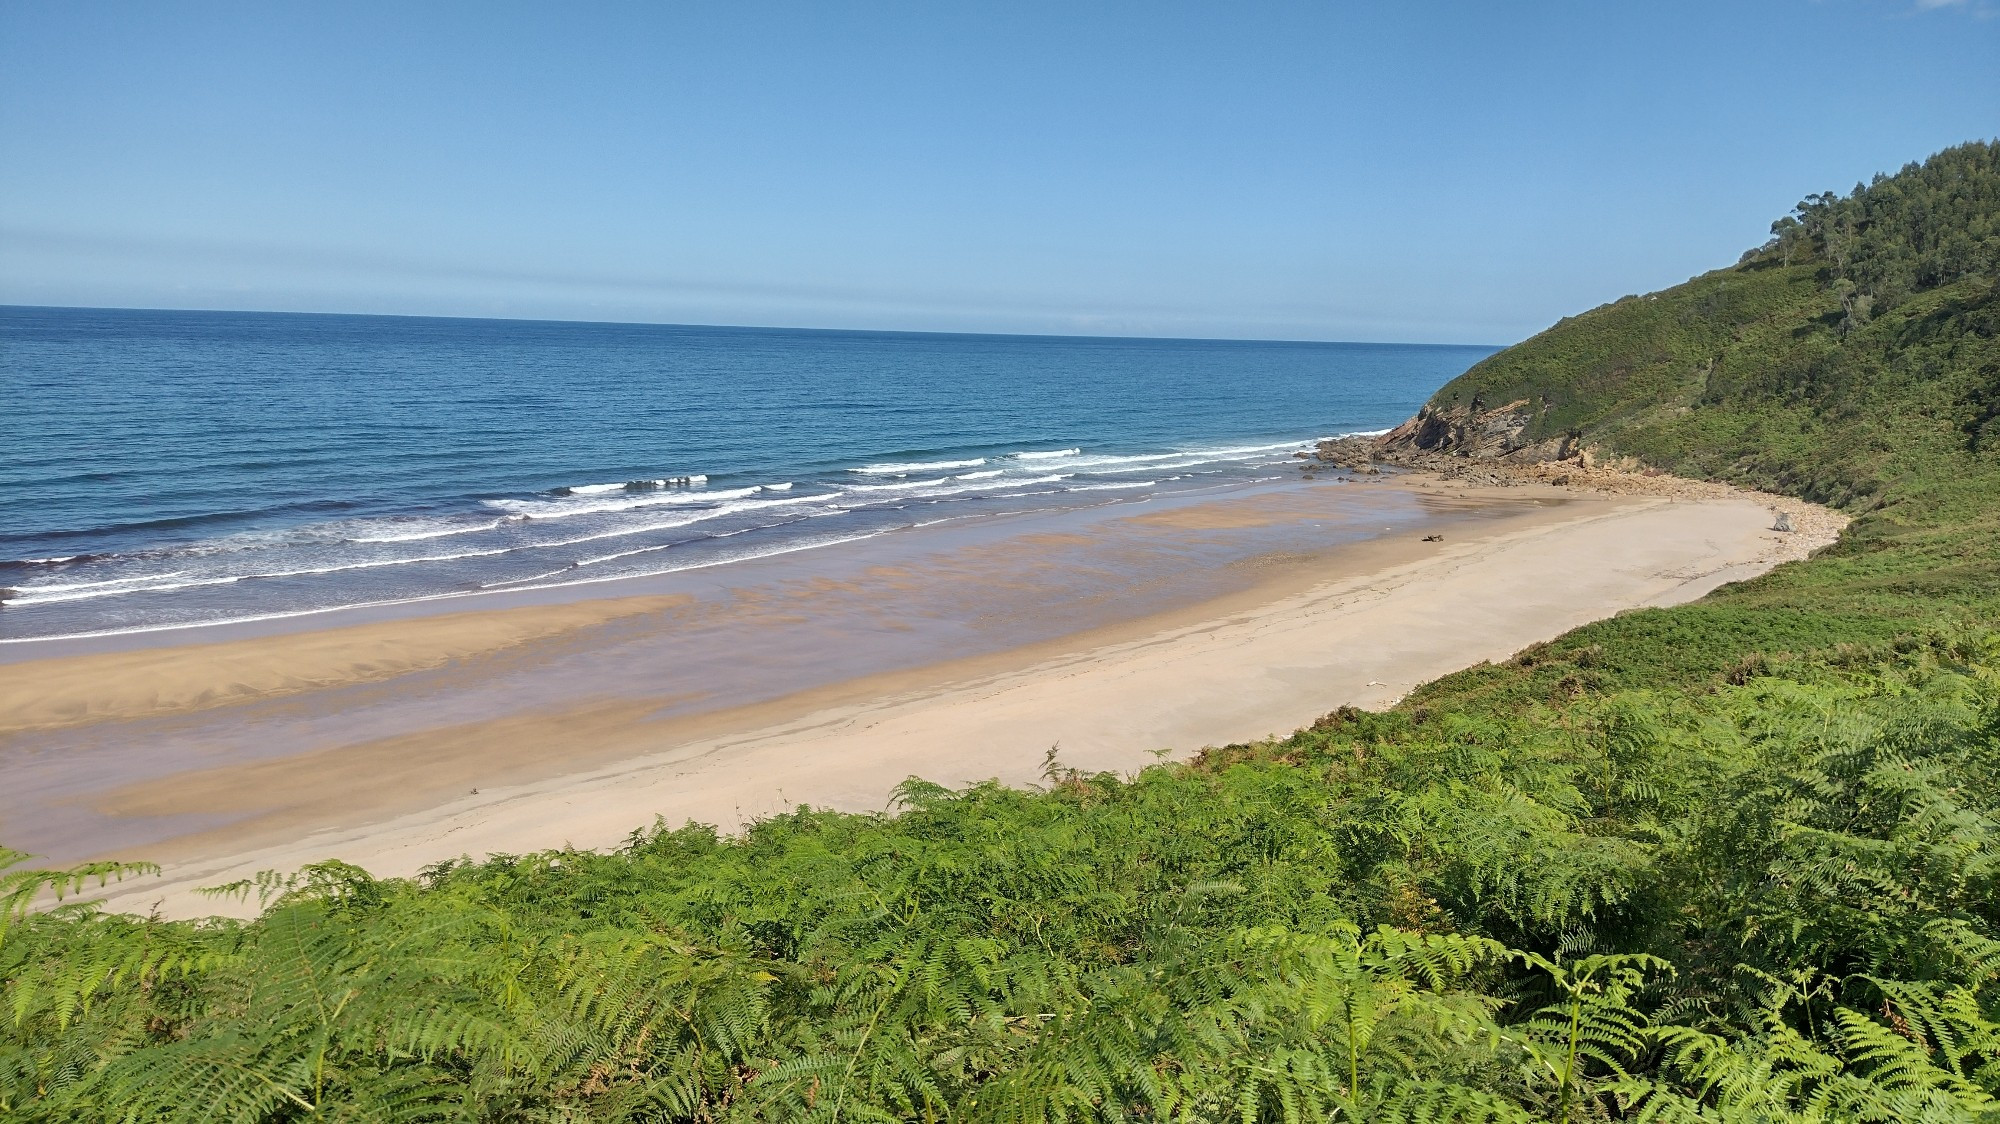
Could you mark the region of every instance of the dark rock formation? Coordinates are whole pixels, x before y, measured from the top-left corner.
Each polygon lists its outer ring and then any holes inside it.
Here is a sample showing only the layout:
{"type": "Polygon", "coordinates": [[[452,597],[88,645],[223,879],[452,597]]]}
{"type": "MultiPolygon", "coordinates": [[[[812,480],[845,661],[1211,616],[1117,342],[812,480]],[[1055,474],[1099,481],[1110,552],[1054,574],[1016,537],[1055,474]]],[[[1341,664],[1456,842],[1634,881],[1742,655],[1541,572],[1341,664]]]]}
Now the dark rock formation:
{"type": "Polygon", "coordinates": [[[1577,433],[1532,442],[1525,436],[1534,418],[1525,399],[1490,409],[1475,401],[1472,405],[1443,408],[1427,405],[1412,419],[1377,439],[1378,459],[1393,460],[1396,456],[1445,455],[1480,460],[1500,460],[1512,464],[1529,464],[1568,460],[1578,455],[1577,433]]]}
{"type": "Polygon", "coordinates": [[[1427,404],[1414,418],[1378,437],[1349,437],[1319,442],[1315,455],[1320,463],[1356,472],[1373,473],[1385,465],[1437,472],[1448,479],[1499,486],[1519,482],[1507,468],[1574,460],[1586,468],[1590,462],[1575,433],[1532,441],[1526,435],[1534,418],[1525,399],[1490,409],[1475,401],[1472,405],[1441,408],[1427,404]]]}

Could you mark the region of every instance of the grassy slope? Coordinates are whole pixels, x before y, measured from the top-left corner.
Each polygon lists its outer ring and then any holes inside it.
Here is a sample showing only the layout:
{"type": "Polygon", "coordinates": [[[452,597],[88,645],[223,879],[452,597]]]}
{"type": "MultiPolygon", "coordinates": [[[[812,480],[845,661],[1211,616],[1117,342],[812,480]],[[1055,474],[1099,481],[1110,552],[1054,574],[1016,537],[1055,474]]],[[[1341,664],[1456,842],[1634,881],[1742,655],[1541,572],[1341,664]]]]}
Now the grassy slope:
{"type": "Polygon", "coordinates": [[[312,872],[258,924],[166,925],[75,910],[26,918],[0,934],[0,1111],[29,1119],[1075,1119],[1592,1119],[1649,1111],[1661,1118],[1960,1120],[1993,1115],[2000,1069],[2000,647],[1985,630],[2000,616],[2000,466],[1985,439],[2000,408],[1999,298],[1990,276],[1925,290],[1848,330],[1824,264],[1752,262],[1580,315],[1475,367],[1437,400],[1537,403],[1537,437],[1578,429],[1599,447],[1674,469],[1843,503],[1860,517],[1838,548],[1688,606],[1628,614],[1427,686],[1390,714],[1337,713],[1285,740],[1223,749],[1125,781],[1052,771],[1044,792],[907,786],[900,818],[802,812],[726,841],[703,829],[640,833],[616,855],[554,853],[443,867],[418,882],[380,882],[336,863],[312,872]]]}
{"type": "Polygon", "coordinates": [[[2000,620],[2000,450],[1977,440],[1982,403],[2000,381],[2000,286],[1979,277],[1921,294],[1849,334],[1839,331],[1840,308],[1817,264],[1779,267],[1753,263],[1708,274],[1658,294],[1622,300],[1570,319],[1478,365],[1434,396],[1439,405],[1528,399],[1538,407],[1531,438],[1580,430],[1591,445],[1677,473],[1794,494],[1844,507],[1859,517],[1840,544],[1809,563],[1724,589],[1694,605],[1634,613],[1579,629],[1507,668],[1480,668],[1430,684],[1406,704],[1415,707],[1500,705],[1500,699],[1549,698],[1559,690],[1705,684],[1748,669],[1799,659],[1865,662],[1918,640],[2000,620]],[[1583,668],[1565,654],[1588,650],[1583,668]]]}

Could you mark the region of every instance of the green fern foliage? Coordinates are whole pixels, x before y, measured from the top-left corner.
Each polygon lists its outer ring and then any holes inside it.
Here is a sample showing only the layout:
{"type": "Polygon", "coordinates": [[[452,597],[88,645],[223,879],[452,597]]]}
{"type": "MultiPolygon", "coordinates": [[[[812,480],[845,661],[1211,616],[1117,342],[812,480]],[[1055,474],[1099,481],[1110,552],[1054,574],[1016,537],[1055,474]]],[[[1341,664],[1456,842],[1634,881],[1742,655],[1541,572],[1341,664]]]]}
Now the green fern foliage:
{"type": "MultiPolygon", "coordinates": [[[[70,898],[17,912],[0,945],[6,1017],[0,1037],[0,1108],[20,1120],[963,1120],[967,1121],[1928,1120],[2000,1118],[2000,820],[2000,678],[1987,663],[1920,662],[1838,682],[1763,679],[1674,703],[1640,692],[1510,717],[1422,726],[1396,714],[1119,779],[1056,773],[1046,791],[918,789],[893,818],[798,811],[727,840],[704,828],[641,832],[617,853],[560,852],[438,867],[419,881],[380,881],[338,863],[240,888],[268,899],[255,923],[179,923],[105,915],[70,898]]],[[[68,872],[15,874],[20,886],[74,885],[68,872]]]]}

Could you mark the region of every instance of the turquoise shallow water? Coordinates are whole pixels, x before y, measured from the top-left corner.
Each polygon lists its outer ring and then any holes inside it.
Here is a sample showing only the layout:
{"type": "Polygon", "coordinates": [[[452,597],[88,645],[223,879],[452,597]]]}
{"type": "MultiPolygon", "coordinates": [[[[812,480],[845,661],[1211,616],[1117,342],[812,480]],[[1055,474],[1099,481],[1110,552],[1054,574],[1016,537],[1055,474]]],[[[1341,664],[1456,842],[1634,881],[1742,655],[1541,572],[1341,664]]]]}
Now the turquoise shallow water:
{"type": "Polygon", "coordinates": [[[0,307],[0,448],[0,586],[15,590],[0,613],[0,638],[17,640],[134,630],[711,567],[983,514],[1073,507],[1240,484],[1276,476],[1293,451],[1319,436],[1389,427],[1490,349],[1446,346],[979,336],[376,317],[0,307]]]}

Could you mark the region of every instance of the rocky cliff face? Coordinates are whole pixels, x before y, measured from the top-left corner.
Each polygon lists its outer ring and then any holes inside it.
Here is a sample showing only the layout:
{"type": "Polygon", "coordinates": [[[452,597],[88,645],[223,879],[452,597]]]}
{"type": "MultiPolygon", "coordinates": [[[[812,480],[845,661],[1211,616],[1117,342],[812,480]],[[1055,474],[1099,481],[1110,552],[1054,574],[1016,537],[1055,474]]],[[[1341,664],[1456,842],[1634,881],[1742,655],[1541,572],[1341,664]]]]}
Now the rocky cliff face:
{"type": "Polygon", "coordinates": [[[1475,401],[1472,405],[1443,408],[1426,405],[1416,416],[1387,433],[1376,437],[1352,437],[1320,442],[1312,459],[1318,464],[1369,474],[1380,464],[1437,471],[1449,477],[1492,483],[1512,482],[1502,470],[1509,467],[1572,461],[1587,466],[1590,455],[1581,449],[1576,433],[1532,442],[1525,437],[1533,418],[1526,399],[1490,409],[1475,401]]]}
{"type": "Polygon", "coordinates": [[[1525,464],[1567,460],[1579,455],[1576,434],[1530,442],[1524,437],[1533,419],[1525,398],[1496,408],[1483,408],[1479,403],[1442,409],[1427,404],[1409,421],[1375,440],[1377,460],[1393,460],[1398,456],[1451,456],[1525,464]]]}

